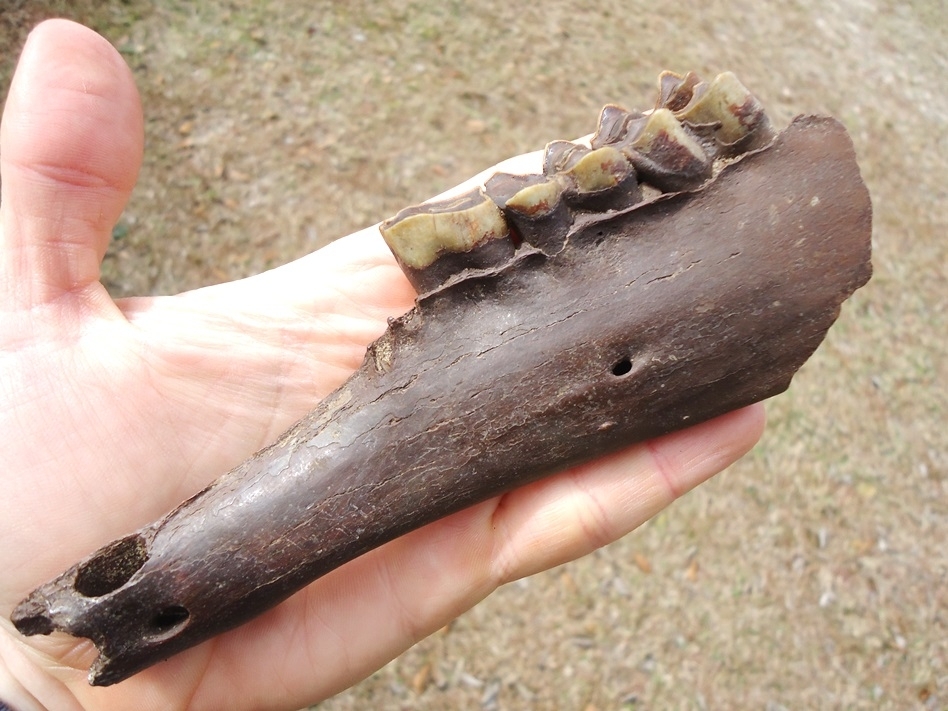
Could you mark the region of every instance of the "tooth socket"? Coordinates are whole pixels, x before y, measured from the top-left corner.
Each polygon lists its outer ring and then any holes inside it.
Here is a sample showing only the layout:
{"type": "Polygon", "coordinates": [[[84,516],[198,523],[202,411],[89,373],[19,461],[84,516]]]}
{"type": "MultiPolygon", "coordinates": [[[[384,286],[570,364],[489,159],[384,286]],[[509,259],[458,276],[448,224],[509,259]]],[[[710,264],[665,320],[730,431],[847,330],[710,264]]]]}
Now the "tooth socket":
{"type": "Polygon", "coordinates": [[[407,208],[381,224],[380,232],[408,279],[421,295],[446,284],[453,277],[469,270],[483,270],[506,263],[515,251],[515,245],[501,210],[479,187],[457,197],[407,208]]]}

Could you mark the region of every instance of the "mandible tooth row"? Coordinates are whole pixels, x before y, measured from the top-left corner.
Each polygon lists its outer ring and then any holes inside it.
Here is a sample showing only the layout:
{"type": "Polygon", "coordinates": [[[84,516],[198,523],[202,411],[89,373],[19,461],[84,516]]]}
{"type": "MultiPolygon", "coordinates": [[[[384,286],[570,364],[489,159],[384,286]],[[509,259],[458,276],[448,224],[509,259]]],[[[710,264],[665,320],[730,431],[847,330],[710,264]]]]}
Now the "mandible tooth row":
{"type": "Polygon", "coordinates": [[[641,182],[664,193],[695,189],[712,177],[714,160],[732,157],[768,144],[775,135],[761,104],[730,71],[718,75],[711,83],[704,82],[693,71],[683,75],[665,71],[658,77],[659,95],[656,107],[648,112],[629,111],[612,103],[603,108],[590,146],[568,141],[552,141],[544,150],[542,174],[520,175],[497,173],[483,185],[457,197],[406,208],[381,225],[381,234],[418,293],[427,293],[469,270],[483,270],[505,264],[523,241],[551,255],[563,245],[577,212],[602,212],[626,209],[642,201],[641,182]]]}

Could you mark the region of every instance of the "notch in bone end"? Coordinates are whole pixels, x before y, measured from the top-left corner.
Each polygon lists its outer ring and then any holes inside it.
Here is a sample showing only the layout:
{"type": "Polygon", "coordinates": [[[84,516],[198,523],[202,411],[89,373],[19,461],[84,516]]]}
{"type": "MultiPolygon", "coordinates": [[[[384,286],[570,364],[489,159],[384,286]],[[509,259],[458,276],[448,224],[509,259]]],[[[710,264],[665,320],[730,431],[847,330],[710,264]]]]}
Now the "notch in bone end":
{"type": "Polygon", "coordinates": [[[444,284],[453,276],[467,270],[485,269],[502,264],[512,257],[516,246],[500,209],[479,187],[460,196],[406,208],[380,226],[381,234],[411,283],[420,294],[429,292],[444,284]]]}
{"type": "MultiPolygon", "coordinates": [[[[753,94],[730,71],[719,74],[710,84],[699,80],[692,72],[681,78],[675,90],[666,95],[662,88],[661,106],[674,112],[676,118],[696,134],[712,158],[731,157],[765,146],[773,139],[775,133],[763,107],[753,94]]],[[[666,72],[660,78],[659,83],[663,88],[676,75],[666,72]]]]}
{"type": "Polygon", "coordinates": [[[56,624],[49,614],[48,609],[43,600],[38,600],[31,597],[18,605],[11,616],[11,620],[15,628],[24,636],[47,635],[56,630],[56,624]]]}

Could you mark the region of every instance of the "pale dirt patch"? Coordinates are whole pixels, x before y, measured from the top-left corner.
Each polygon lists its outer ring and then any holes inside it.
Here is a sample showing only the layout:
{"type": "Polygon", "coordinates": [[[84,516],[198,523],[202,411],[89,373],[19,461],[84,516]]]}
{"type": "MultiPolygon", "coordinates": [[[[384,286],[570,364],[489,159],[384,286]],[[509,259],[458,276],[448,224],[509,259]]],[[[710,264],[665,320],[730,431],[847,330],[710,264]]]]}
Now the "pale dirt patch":
{"type": "Polygon", "coordinates": [[[471,612],[320,709],[705,709],[940,709],[948,707],[948,435],[944,424],[948,401],[948,168],[948,11],[941,0],[754,3],[649,4],[644,2],[544,3],[289,2],[236,0],[200,3],[9,0],[0,11],[3,85],[27,27],[39,17],[63,13],[91,24],[118,45],[136,74],[146,107],[147,153],[142,179],[106,259],[103,277],[114,294],[165,293],[244,276],[292,259],[461,181],[499,159],[593,130],[599,106],[610,101],[641,107],[652,101],[654,77],[662,67],[705,74],[731,68],[759,95],[780,126],[798,112],[829,112],[847,123],[875,203],[875,279],[848,304],[828,340],[786,393],[771,403],[769,432],[754,453],[626,539],[576,563],[507,586],[471,612]]]}

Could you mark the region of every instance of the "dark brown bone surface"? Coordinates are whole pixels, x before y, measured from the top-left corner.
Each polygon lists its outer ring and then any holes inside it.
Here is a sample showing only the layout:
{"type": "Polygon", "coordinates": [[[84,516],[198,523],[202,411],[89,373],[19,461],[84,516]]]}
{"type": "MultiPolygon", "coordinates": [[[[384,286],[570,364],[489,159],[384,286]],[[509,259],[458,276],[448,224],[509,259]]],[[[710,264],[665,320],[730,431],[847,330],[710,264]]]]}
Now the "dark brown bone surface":
{"type": "MultiPolygon", "coordinates": [[[[407,213],[434,213],[432,233],[418,221],[423,247],[395,253],[412,270],[427,292],[370,347],[361,369],[276,442],[152,525],[107,546],[35,591],[14,610],[13,622],[24,635],[61,631],[93,640],[101,653],[89,672],[92,684],[108,685],[254,617],[337,566],[412,529],[522,484],[629,444],[682,428],[781,392],[823,338],[846,298],[869,278],[871,206],[843,126],[830,118],[800,117],[775,139],[755,100],[739,98],[741,105],[722,103],[735,120],[684,125],[714,164],[714,177],[686,192],[659,195],[654,186],[641,188],[614,161],[619,150],[638,162],[636,140],[626,129],[642,120],[620,121],[611,109],[604,153],[583,150],[535,180],[501,180],[487,204],[476,195],[407,213]],[[510,203],[524,225],[549,231],[538,248],[513,226],[507,235],[492,206],[510,203]],[[584,196],[602,197],[612,186],[631,204],[606,212],[590,212],[584,196]],[[765,144],[734,162],[737,142],[765,144]],[[475,233],[443,236],[456,226],[470,225],[475,233]],[[465,264],[464,253],[491,248],[465,264]],[[510,239],[510,249],[489,246],[510,239]],[[475,205],[477,213],[452,214],[475,205]]],[[[663,77],[669,113],[685,114],[703,84],[663,77]]],[[[654,131],[645,145],[651,162],[660,161],[667,136],[654,131]]],[[[385,223],[386,238],[398,245],[400,218],[385,223]]],[[[666,154],[680,159],[677,143],[666,154]]]]}

